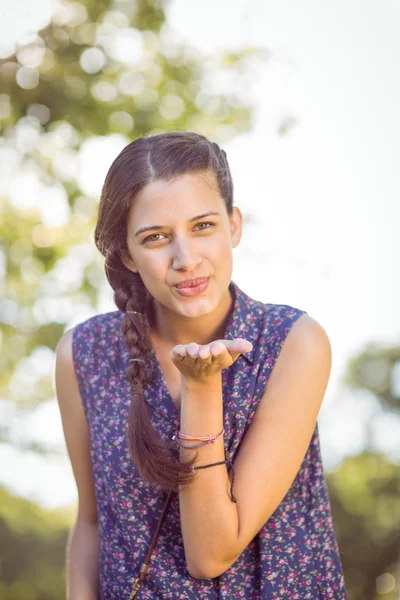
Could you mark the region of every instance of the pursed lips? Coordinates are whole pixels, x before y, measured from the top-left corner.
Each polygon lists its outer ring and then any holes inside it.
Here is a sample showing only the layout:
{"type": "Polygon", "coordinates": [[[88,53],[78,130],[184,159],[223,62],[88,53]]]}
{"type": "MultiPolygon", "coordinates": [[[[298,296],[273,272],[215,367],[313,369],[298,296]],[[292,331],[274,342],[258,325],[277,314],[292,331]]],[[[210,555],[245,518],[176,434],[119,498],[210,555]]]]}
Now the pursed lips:
{"type": "Polygon", "coordinates": [[[208,277],[204,277],[200,278],[197,278],[183,281],[178,283],[174,286],[180,289],[185,288],[195,287],[207,281],[208,277]]]}

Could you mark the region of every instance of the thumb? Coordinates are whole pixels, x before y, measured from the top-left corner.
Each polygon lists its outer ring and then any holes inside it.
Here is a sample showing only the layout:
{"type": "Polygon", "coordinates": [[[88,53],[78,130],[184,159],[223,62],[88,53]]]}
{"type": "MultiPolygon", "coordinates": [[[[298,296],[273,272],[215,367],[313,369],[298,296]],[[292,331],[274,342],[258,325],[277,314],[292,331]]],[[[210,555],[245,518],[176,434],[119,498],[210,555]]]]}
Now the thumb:
{"type": "Polygon", "coordinates": [[[250,342],[242,338],[238,338],[234,340],[225,340],[226,349],[230,355],[233,362],[234,363],[240,355],[252,350],[253,346],[250,342]]]}
{"type": "Polygon", "coordinates": [[[237,338],[232,340],[225,340],[225,342],[227,349],[230,353],[238,354],[250,352],[253,348],[253,344],[247,340],[243,338],[237,338]]]}

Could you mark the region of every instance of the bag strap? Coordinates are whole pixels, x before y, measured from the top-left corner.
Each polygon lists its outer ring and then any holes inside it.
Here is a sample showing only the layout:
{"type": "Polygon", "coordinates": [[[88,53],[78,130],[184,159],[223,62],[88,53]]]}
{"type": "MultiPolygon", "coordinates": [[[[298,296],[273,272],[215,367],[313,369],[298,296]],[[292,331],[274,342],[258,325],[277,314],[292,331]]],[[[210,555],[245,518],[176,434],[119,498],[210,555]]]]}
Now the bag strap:
{"type": "Polygon", "coordinates": [[[133,588],[129,600],[133,600],[136,596],[138,592],[140,585],[144,578],[147,572],[150,562],[151,556],[157,542],[162,525],[165,520],[166,515],[172,498],[172,492],[169,492],[162,512],[154,535],[148,551],[145,558],[140,570],[138,577],[134,580],[133,588]]]}

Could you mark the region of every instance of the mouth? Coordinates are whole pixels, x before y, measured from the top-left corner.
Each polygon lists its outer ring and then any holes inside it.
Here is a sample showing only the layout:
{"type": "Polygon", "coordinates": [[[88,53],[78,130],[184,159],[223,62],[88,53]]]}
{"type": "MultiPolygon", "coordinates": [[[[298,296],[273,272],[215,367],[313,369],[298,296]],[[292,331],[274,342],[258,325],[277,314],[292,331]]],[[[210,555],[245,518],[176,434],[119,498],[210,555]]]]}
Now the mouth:
{"type": "Polygon", "coordinates": [[[209,282],[209,277],[204,277],[202,278],[198,278],[184,281],[179,283],[175,287],[178,293],[182,296],[194,296],[200,294],[206,290],[208,286],[209,282]]]}
{"type": "Polygon", "coordinates": [[[186,288],[193,288],[198,286],[208,281],[208,277],[201,277],[203,278],[198,278],[187,280],[181,282],[175,286],[179,289],[186,288]]]}

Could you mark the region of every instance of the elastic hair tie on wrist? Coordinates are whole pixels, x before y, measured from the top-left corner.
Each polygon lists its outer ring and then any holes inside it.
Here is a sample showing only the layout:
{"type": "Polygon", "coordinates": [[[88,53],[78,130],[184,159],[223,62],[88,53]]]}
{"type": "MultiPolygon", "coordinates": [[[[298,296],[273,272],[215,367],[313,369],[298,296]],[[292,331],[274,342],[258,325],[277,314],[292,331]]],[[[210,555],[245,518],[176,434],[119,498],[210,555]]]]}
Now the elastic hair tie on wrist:
{"type": "Polygon", "coordinates": [[[190,449],[195,449],[203,447],[213,442],[206,441],[196,445],[191,445],[193,446],[183,444],[178,438],[177,443],[178,445],[183,448],[190,449]]]}
{"type": "MultiPolygon", "coordinates": [[[[215,443],[218,438],[225,433],[224,427],[217,435],[213,436],[209,435],[205,436],[191,436],[184,434],[182,434],[179,430],[178,433],[178,439],[190,440],[199,441],[206,441],[209,443],[215,443]]],[[[172,439],[176,439],[176,435],[174,435],[172,439]]]]}

